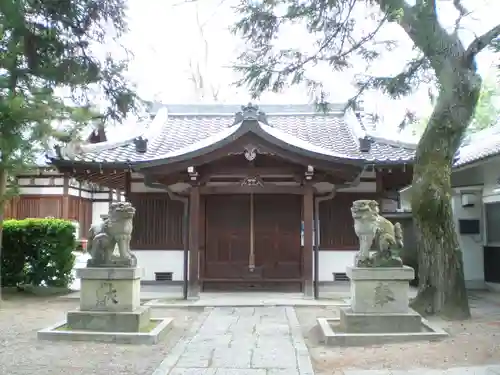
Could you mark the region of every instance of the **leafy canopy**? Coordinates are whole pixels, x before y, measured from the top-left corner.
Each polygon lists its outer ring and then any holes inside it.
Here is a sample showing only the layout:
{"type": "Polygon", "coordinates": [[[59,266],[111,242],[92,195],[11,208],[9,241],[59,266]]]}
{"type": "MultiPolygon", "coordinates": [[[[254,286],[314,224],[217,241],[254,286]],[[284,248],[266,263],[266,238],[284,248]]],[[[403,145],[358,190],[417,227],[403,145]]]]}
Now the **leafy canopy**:
{"type": "MultiPolygon", "coordinates": [[[[368,66],[386,52],[398,47],[398,39],[387,37],[387,28],[398,24],[413,42],[414,52],[405,67],[397,75],[375,76],[368,73],[356,76],[358,92],[349,102],[349,106],[355,107],[365,90],[379,90],[393,98],[401,98],[426,85],[439,89],[447,83],[443,72],[450,61],[448,57],[463,58],[464,65],[472,61],[477,53],[486,47],[500,49],[500,25],[479,37],[466,48],[457,36],[462,27],[460,22],[471,13],[460,0],[415,0],[412,5],[404,0],[321,0],[317,1],[279,0],[242,0],[236,8],[240,18],[232,30],[246,41],[246,49],[239,57],[235,69],[243,75],[238,85],[248,86],[254,97],[258,97],[266,90],[279,91],[289,85],[306,84],[320,104],[327,104],[328,95],[322,81],[308,74],[308,68],[319,66],[329,66],[331,71],[341,71],[357,66],[361,60],[368,66]],[[280,40],[283,34],[290,36],[296,26],[303,26],[310,38],[309,46],[297,45],[284,47],[280,40]],[[442,5],[454,7],[459,16],[455,24],[455,30],[448,31],[438,21],[438,10],[442,5]]],[[[409,112],[409,121],[414,119],[409,112]]]]}
{"type": "Polygon", "coordinates": [[[110,55],[100,59],[93,51],[99,46],[113,39],[118,40],[127,29],[125,18],[125,0],[5,0],[0,3],[0,147],[1,152],[0,169],[12,172],[29,160],[37,146],[44,146],[53,136],[66,141],[75,133],[76,128],[92,122],[122,121],[128,113],[139,110],[142,103],[124,77],[128,61],[114,58],[110,55]],[[93,102],[97,93],[102,95],[108,106],[104,112],[96,111],[93,102]],[[69,135],[55,128],[62,123],[72,130],[69,135]],[[70,103],[57,93],[65,90],[70,92],[70,103]]]}

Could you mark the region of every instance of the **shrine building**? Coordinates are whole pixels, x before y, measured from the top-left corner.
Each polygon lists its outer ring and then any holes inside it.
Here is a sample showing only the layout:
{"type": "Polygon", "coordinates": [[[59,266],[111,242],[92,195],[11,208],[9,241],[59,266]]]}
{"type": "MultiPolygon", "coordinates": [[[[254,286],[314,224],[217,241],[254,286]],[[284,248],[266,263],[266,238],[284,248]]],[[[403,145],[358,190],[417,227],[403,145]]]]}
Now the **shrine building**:
{"type": "Polygon", "coordinates": [[[136,207],[131,248],[137,257],[139,266],[146,268],[144,281],[167,280],[185,283],[186,295],[196,297],[200,291],[257,289],[303,292],[306,297],[316,295],[318,283],[344,277],[347,266],[352,265],[358,241],[354,231],[350,208],[353,201],[359,199],[377,199],[384,216],[397,218],[402,215],[397,191],[411,183],[415,145],[388,140],[375,135],[368,117],[352,111],[343,112],[343,105],[333,106],[328,113],[318,113],[314,107],[305,105],[250,105],[242,107],[231,105],[162,105],[152,114],[151,121],[124,139],[58,147],[47,155],[50,165],[71,184],[91,186],[84,199],[89,202],[84,221],[75,216],[69,203],[61,203],[63,216],[79,221],[83,237],[90,223],[107,211],[109,202],[123,196],[136,207]],[[107,195],[101,204],[95,205],[93,194],[107,195]]]}

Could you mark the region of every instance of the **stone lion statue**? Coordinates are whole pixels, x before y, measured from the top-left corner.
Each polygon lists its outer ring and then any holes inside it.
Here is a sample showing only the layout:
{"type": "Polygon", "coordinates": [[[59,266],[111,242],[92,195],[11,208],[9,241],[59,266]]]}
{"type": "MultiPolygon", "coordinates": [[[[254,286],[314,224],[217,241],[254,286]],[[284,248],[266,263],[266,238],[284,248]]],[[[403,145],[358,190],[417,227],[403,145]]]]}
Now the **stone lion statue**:
{"type": "Polygon", "coordinates": [[[403,249],[403,232],[400,223],[393,224],[388,220],[379,214],[379,209],[378,202],[374,200],[357,200],[352,204],[351,211],[354,222],[354,228],[360,243],[360,249],[356,256],[355,263],[357,267],[394,267],[403,265],[401,259],[393,251],[403,249]],[[376,252],[371,258],[370,252],[373,248],[376,252]]]}
{"type": "Polygon", "coordinates": [[[102,222],[90,226],[88,238],[88,247],[91,258],[87,263],[87,267],[134,267],[138,264],[136,258],[130,251],[130,243],[133,226],[133,220],[135,213],[135,208],[128,202],[115,202],[110,205],[109,211],[107,215],[101,215],[102,222]],[[119,253],[119,257],[113,257],[113,253],[116,246],[118,247],[119,253]]]}

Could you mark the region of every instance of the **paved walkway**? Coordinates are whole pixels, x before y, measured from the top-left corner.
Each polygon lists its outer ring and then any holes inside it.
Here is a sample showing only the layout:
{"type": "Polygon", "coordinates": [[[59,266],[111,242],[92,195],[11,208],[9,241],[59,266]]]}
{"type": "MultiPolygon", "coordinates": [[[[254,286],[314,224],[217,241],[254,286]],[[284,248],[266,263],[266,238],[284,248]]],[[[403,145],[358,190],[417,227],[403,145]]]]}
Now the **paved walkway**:
{"type": "Polygon", "coordinates": [[[217,307],[206,309],[183,340],[175,346],[153,375],[314,375],[307,347],[304,341],[294,309],[290,307],[217,307]]]}
{"type": "Polygon", "coordinates": [[[409,370],[345,370],[343,375],[500,375],[500,365],[492,365],[490,366],[459,367],[444,370],[442,369],[430,369],[426,368],[409,370]]]}

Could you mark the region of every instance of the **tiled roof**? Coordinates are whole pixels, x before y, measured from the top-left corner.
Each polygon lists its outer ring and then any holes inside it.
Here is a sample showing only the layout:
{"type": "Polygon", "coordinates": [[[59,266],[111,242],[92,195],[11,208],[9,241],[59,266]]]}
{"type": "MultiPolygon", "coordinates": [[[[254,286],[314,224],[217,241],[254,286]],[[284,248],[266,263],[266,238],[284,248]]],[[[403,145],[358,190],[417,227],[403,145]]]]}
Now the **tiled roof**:
{"type": "MultiPolygon", "coordinates": [[[[343,158],[371,161],[375,163],[404,163],[412,160],[414,156],[414,146],[373,138],[369,152],[360,151],[359,139],[368,134],[356,115],[344,116],[336,106],[327,114],[315,113],[314,107],[302,105],[298,106],[288,105],[263,105],[258,108],[266,114],[268,127],[261,125],[263,129],[268,128],[268,133],[294,146],[316,152],[343,158]]],[[[229,136],[235,119],[234,113],[241,110],[241,106],[221,105],[167,105],[166,109],[160,109],[155,118],[142,136],[148,139],[147,152],[137,153],[132,138],[119,144],[110,142],[84,146],[85,152],[76,155],[73,161],[104,163],[108,162],[121,163],[130,163],[156,160],[183,153],[187,150],[192,150],[195,145],[205,146],[214,139],[229,136]]]]}
{"type": "Polygon", "coordinates": [[[454,167],[459,168],[474,162],[498,155],[500,155],[500,123],[499,125],[480,131],[477,133],[470,136],[458,150],[455,157],[454,167]]]}

